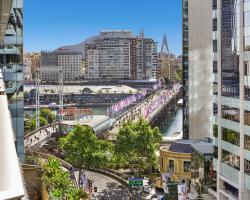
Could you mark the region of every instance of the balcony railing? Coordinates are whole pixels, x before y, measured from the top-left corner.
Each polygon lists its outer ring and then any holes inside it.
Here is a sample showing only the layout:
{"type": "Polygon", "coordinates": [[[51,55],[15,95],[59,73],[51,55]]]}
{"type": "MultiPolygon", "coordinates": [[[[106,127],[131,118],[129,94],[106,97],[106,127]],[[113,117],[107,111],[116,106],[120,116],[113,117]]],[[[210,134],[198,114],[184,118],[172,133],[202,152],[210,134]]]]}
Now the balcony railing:
{"type": "Polygon", "coordinates": [[[225,97],[226,96],[221,96],[221,104],[224,105],[231,107],[240,109],[240,100],[235,98],[225,97]]]}
{"type": "Polygon", "coordinates": [[[221,126],[228,129],[238,132],[240,132],[240,124],[237,122],[236,122],[229,120],[221,118],[221,126]]]}
{"type": "Polygon", "coordinates": [[[238,146],[234,145],[223,140],[221,140],[221,148],[233,154],[240,156],[239,152],[240,150],[238,146]]]}
{"type": "Polygon", "coordinates": [[[244,174],[245,188],[248,190],[250,190],[250,176],[246,174],[244,174]]]}
{"type": "Polygon", "coordinates": [[[213,158],[213,167],[215,171],[217,171],[217,167],[218,161],[216,158],[213,158]]]}
{"type": "Polygon", "coordinates": [[[227,164],[221,163],[221,175],[235,183],[238,184],[239,174],[239,170],[236,169],[228,165],[227,164]]]}

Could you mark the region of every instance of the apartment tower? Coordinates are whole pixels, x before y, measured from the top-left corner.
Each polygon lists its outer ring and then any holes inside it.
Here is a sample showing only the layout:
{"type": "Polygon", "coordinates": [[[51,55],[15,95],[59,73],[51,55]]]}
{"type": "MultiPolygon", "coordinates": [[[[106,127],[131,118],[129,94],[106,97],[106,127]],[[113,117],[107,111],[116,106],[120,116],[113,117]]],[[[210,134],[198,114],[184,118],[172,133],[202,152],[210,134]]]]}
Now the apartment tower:
{"type": "Polygon", "coordinates": [[[212,0],[183,0],[183,73],[183,135],[184,139],[201,139],[212,136],[212,59],[212,0]]]}
{"type": "Polygon", "coordinates": [[[213,52],[214,101],[213,131],[214,139],[214,167],[217,180],[217,190],[216,192],[217,198],[222,200],[227,199],[243,200],[250,199],[250,109],[250,87],[249,83],[250,67],[250,0],[213,0],[213,52]]]}

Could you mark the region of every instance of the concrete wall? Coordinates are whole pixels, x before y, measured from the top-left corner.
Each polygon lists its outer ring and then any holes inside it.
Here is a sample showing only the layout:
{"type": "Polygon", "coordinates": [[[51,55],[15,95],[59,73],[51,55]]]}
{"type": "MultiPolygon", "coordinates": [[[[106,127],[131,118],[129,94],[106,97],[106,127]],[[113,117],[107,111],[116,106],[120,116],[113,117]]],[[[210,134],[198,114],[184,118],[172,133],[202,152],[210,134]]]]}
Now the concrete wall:
{"type": "Polygon", "coordinates": [[[188,0],[188,9],[189,39],[189,139],[200,139],[205,137],[212,136],[212,97],[213,93],[212,76],[212,63],[212,0],[188,0]]]}

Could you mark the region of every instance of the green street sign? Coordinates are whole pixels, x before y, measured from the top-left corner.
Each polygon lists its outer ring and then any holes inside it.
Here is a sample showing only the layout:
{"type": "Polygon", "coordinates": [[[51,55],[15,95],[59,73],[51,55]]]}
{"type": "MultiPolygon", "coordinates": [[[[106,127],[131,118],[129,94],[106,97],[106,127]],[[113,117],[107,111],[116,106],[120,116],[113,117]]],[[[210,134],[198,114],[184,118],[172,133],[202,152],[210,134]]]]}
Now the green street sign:
{"type": "Polygon", "coordinates": [[[129,185],[130,187],[137,186],[143,186],[143,179],[137,178],[132,178],[134,179],[129,179],[129,185]]]}

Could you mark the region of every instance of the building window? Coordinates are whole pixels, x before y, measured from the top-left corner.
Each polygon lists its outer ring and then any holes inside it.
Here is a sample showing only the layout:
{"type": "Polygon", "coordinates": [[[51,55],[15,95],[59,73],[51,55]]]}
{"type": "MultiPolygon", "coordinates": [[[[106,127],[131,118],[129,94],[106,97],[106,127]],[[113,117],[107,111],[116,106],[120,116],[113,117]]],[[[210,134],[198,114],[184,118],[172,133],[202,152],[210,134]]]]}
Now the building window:
{"type": "Polygon", "coordinates": [[[240,142],[240,138],[239,133],[229,129],[225,128],[223,128],[222,131],[222,139],[225,141],[238,146],[241,144],[239,144],[240,142]]]}
{"type": "Polygon", "coordinates": [[[213,21],[213,31],[217,31],[217,18],[214,18],[213,21]]]}
{"type": "Polygon", "coordinates": [[[244,135],[244,148],[249,151],[250,151],[250,136],[244,135]]]}
{"type": "Polygon", "coordinates": [[[216,139],[218,136],[218,125],[217,124],[213,124],[213,135],[216,139]]]}
{"type": "Polygon", "coordinates": [[[169,171],[174,171],[174,160],[169,160],[169,164],[168,167],[169,171]]]}
{"type": "Polygon", "coordinates": [[[248,175],[250,176],[250,161],[249,161],[245,159],[244,162],[244,172],[248,175]]]}
{"type": "Polygon", "coordinates": [[[190,170],[191,162],[189,161],[183,161],[183,171],[186,172],[190,172],[190,170]]]}
{"type": "Polygon", "coordinates": [[[223,105],[222,108],[222,117],[225,119],[231,120],[232,121],[239,122],[239,109],[223,105]]]}
{"type": "Polygon", "coordinates": [[[165,158],[161,157],[160,164],[160,165],[163,170],[164,164],[164,159],[165,158]]]}
{"type": "Polygon", "coordinates": [[[238,170],[240,169],[240,157],[229,152],[224,150],[222,150],[222,162],[232,167],[233,167],[238,170]]]}
{"type": "Polygon", "coordinates": [[[217,146],[213,146],[214,152],[213,150],[214,154],[213,152],[214,155],[214,158],[218,159],[218,147],[217,146]]]}
{"type": "Polygon", "coordinates": [[[250,111],[246,111],[245,109],[244,114],[244,124],[248,126],[250,126],[250,111]]]}

